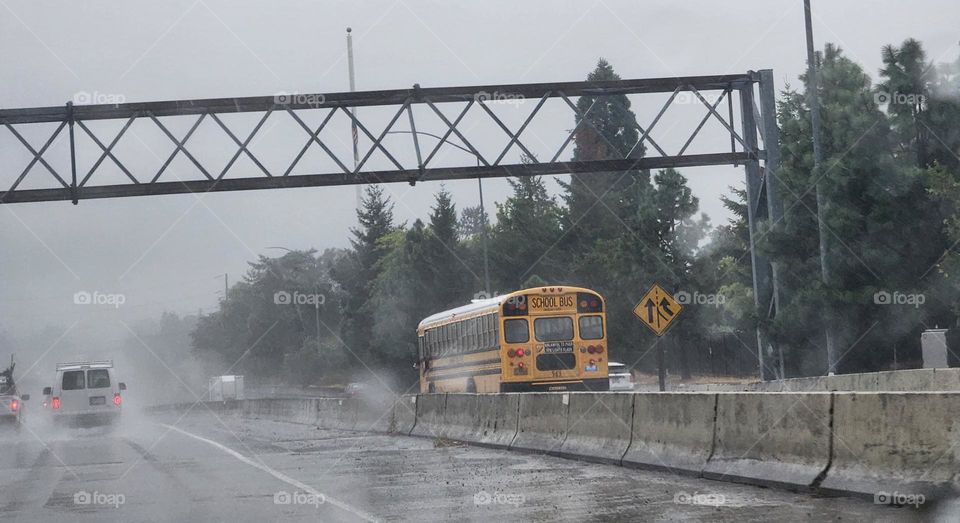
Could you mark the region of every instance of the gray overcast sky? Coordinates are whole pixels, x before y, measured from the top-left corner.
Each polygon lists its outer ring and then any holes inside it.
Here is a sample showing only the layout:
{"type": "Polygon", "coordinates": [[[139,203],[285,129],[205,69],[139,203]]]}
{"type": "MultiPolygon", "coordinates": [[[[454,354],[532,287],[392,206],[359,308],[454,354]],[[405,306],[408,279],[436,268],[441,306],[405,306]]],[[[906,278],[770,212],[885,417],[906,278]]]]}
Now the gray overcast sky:
{"type": "MultiPolygon", "coordinates": [[[[779,85],[795,84],[804,64],[802,0],[679,1],[489,1],[485,2],[415,1],[256,2],[247,0],[52,2],[0,0],[0,108],[60,105],[82,92],[134,101],[274,94],[278,92],[333,92],[347,90],[344,27],[354,27],[359,89],[410,87],[581,80],[602,55],[624,78],[731,73],[772,67],[779,85]]],[[[47,324],[62,330],[77,322],[76,332],[98,333],[117,318],[130,322],[168,310],[188,312],[215,307],[225,271],[235,281],[257,253],[280,254],[267,246],[299,248],[347,245],[347,228],[353,224],[354,188],[263,191],[80,202],[6,205],[0,210],[1,268],[0,329],[18,336],[47,324]],[[78,290],[125,293],[128,299],[118,312],[74,305],[71,297],[78,290]]],[[[817,42],[837,42],[875,78],[881,46],[916,36],[936,62],[956,59],[960,37],[960,8],[955,0],[895,1],[815,1],[817,42]]],[[[687,169],[685,173],[714,225],[726,219],[717,197],[744,178],[740,168],[687,169]]],[[[400,221],[424,217],[438,184],[389,186],[400,221]]],[[[476,203],[475,181],[448,184],[460,208],[476,203]]],[[[304,135],[295,129],[277,129],[268,144],[301,146],[304,135]]],[[[507,193],[505,181],[487,183],[487,197],[500,201],[507,193]]],[[[21,168],[5,164],[0,183],[8,187],[21,168]]],[[[162,137],[144,137],[145,149],[164,143],[162,157],[171,147],[162,137]]],[[[0,148],[18,147],[6,131],[1,131],[0,148]]],[[[132,161],[151,162],[147,149],[132,161]]],[[[636,107],[649,120],[652,108],[636,107]]],[[[236,150],[224,141],[226,155],[236,150]]]]}

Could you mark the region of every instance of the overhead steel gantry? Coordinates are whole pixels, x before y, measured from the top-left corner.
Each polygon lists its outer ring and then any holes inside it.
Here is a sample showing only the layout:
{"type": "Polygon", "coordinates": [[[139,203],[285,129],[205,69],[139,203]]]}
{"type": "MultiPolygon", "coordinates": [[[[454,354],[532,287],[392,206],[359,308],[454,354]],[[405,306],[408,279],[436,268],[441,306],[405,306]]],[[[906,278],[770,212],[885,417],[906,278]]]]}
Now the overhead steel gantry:
{"type": "MultiPolygon", "coordinates": [[[[91,199],[221,191],[486,178],[520,176],[578,174],[719,165],[745,165],[749,207],[748,211],[756,304],[762,318],[774,318],[781,299],[776,269],[754,249],[762,221],[777,228],[783,216],[775,175],[780,159],[773,76],[770,70],[742,74],[591,82],[575,82],[408,89],[307,95],[206,99],[101,105],[86,105],[0,110],[0,123],[31,158],[21,172],[0,173],[0,183],[7,185],[0,195],[0,204],[91,199]],[[639,141],[627,152],[608,144],[608,160],[568,161],[571,141],[588,127],[602,138],[589,115],[598,101],[609,95],[670,95],[648,126],[638,126],[639,141]],[[152,123],[175,147],[157,171],[143,172],[120,161],[116,147],[135,121],[152,123]],[[289,117],[304,132],[306,142],[283,171],[271,171],[252,151],[251,143],[265,128],[267,120],[289,117]],[[520,139],[532,121],[549,106],[573,113],[577,123],[556,151],[536,154],[520,139]],[[680,96],[707,109],[701,120],[676,153],[670,153],[653,137],[666,112],[680,96]],[[237,148],[225,166],[213,167],[191,152],[188,142],[205,119],[214,122],[237,148]],[[370,147],[345,163],[322,133],[332,117],[341,114],[370,147]],[[499,153],[484,156],[464,122],[469,111],[473,118],[488,118],[509,140],[499,153]],[[711,144],[711,150],[692,152],[691,145],[709,121],[720,123],[729,137],[729,147],[711,144]],[[298,174],[293,172],[311,146],[320,147],[335,168],[329,172],[298,174]],[[509,127],[501,109],[503,100],[524,100],[535,107],[514,131],[509,127]],[[414,107],[442,121],[436,145],[424,148],[414,107]],[[376,106],[393,114],[382,131],[371,130],[370,116],[357,117],[355,108],[376,106]],[[258,122],[244,139],[231,129],[225,114],[251,113],[258,122]],[[170,165],[179,154],[196,167],[196,179],[172,179],[170,165]],[[459,165],[438,162],[439,153],[447,147],[469,151],[473,157],[459,165]],[[121,128],[108,142],[97,136],[94,121],[112,121],[121,128]],[[97,176],[110,164],[123,173],[123,183],[98,184],[97,176]],[[242,177],[226,176],[242,154],[257,167],[242,177]],[[171,119],[197,117],[180,138],[171,131],[171,119]],[[50,147],[63,133],[69,141],[68,153],[60,148],[59,158],[50,158],[58,149],[50,147]],[[322,121],[317,128],[307,124],[305,112],[322,111],[322,121]],[[387,169],[371,169],[373,153],[386,160],[387,169]],[[38,147],[25,137],[47,132],[53,130],[38,147]],[[408,132],[410,140],[385,140],[389,133],[408,132]],[[584,111],[574,100],[584,97],[594,101],[584,111]],[[410,126],[406,131],[394,131],[399,120],[410,126]],[[530,160],[516,163],[516,151],[522,152],[530,160]],[[453,119],[440,107],[456,107],[453,119]],[[739,126],[735,117],[735,97],[739,108],[739,126]],[[82,158],[97,160],[80,166],[82,158]],[[398,158],[415,158],[415,162],[401,162],[398,158]]],[[[757,332],[762,377],[777,373],[766,361],[773,350],[762,331],[757,332]]],[[[195,140],[190,147],[210,147],[195,140]]]]}

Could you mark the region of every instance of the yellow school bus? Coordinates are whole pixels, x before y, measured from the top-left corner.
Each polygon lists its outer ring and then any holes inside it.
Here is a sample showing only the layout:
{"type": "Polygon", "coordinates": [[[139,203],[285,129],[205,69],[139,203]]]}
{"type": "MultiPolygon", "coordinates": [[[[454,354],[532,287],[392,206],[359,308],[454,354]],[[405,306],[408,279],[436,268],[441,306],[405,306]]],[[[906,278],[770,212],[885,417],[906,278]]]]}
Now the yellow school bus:
{"type": "Polygon", "coordinates": [[[604,298],[594,291],[578,287],[555,286],[526,289],[487,299],[480,300],[427,317],[418,325],[420,392],[523,392],[527,391],[608,390],[608,354],[604,298]]]}

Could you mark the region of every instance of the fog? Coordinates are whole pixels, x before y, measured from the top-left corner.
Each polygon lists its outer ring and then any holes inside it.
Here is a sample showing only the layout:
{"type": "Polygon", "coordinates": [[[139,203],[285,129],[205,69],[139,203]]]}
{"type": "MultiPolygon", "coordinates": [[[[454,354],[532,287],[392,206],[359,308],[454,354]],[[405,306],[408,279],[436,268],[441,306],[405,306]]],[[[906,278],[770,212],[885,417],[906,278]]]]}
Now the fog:
{"type": "MultiPolygon", "coordinates": [[[[772,67],[779,86],[796,85],[804,63],[801,2],[749,0],[720,6],[713,2],[579,2],[462,4],[445,2],[292,2],[270,5],[246,1],[218,1],[66,5],[18,1],[3,3],[0,20],[0,54],[2,58],[0,108],[60,105],[81,95],[97,100],[142,101],[273,94],[280,92],[335,92],[347,90],[344,28],[354,27],[358,89],[366,90],[391,88],[581,80],[603,56],[623,78],[730,73],[772,67]]],[[[271,254],[267,247],[318,248],[347,246],[348,228],[354,225],[354,187],[279,190],[93,201],[6,205],[0,211],[0,263],[5,273],[0,285],[0,362],[14,351],[30,391],[49,380],[53,362],[74,358],[107,357],[156,367],[122,370],[132,375],[167,373],[154,355],[162,350],[136,341],[135,331],[148,332],[163,310],[185,315],[217,308],[225,274],[235,282],[258,254],[271,254]],[[122,304],[80,306],[73,301],[77,292],[123,295],[122,304]]],[[[924,42],[932,60],[955,56],[960,15],[953,1],[925,1],[924,8],[892,1],[819,3],[814,24],[818,42],[834,41],[873,75],[880,65],[879,47],[914,37],[924,42]]],[[[718,198],[743,182],[742,168],[684,169],[704,212],[718,225],[728,217],[718,198]]],[[[424,217],[439,183],[387,186],[400,222],[424,217]]],[[[125,160],[148,175],[156,163],[149,150],[164,157],[172,146],[165,138],[143,134],[141,144],[132,138],[125,160]]],[[[447,182],[459,208],[477,204],[476,182],[447,182]]],[[[303,143],[303,131],[277,128],[266,144],[303,143]]],[[[211,136],[198,141],[211,154],[231,154],[236,148],[211,136]]],[[[505,181],[485,182],[488,206],[508,195],[505,181]]],[[[677,120],[674,141],[703,113],[693,112],[677,120]]],[[[173,163],[171,177],[195,177],[187,162],[173,163]]],[[[559,122],[545,141],[561,139],[573,118],[559,122]]],[[[0,178],[9,185],[21,168],[7,164],[0,178]]],[[[659,107],[635,107],[644,124],[659,107]]],[[[19,147],[7,133],[0,148],[19,147]]],[[[491,127],[490,140],[504,138],[491,127]]]]}

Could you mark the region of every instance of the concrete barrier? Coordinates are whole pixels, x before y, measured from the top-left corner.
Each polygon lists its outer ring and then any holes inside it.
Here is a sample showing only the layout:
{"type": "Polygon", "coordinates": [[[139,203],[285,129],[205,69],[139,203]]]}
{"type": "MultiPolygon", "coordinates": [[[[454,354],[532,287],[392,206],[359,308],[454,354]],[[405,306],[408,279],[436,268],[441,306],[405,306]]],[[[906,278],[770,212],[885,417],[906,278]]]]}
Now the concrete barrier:
{"type": "Polygon", "coordinates": [[[462,441],[472,441],[474,434],[478,431],[479,423],[478,396],[474,394],[452,394],[447,394],[439,434],[443,438],[462,441]]]}
{"type": "Polygon", "coordinates": [[[354,430],[356,422],[356,400],[349,398],[322,398],[317,400],[318,404],[318,426],[325,429],[346,430],[354,430]]]}
{"type": "Polygon", "coordinates": [[[298,423],[310,425],[316,425],[318,418],[317,404],[319,400],[315,399],[296,400],[295,411],[291,421],[298,423]]]}
{"type": "Polygon", "coordinates": [[[510,447],[512,449],[541,452],[558,456],[566,434],[570,393],[527,393],[521,395],[519,405],[519,413],[518,432],[510,447]]]}
{"type": "Polygon", "coordinates": [[[939,387],[934,378],[935,374],[934,369],[912,369],[905,370],[881,372],[877,373],[877,391],[925,391],[938,390],[939,387]]]}
{"type": "Polygon", "coordinates": [[[357,399],[356,406],[356,421],[354,430],[362,432],[370,432],[387,433],[392,431],[391,426],[394,414],[394,410],[396,403],[404,400],[399,397],[394,398],[381,396],[372,397],[368,396],[361,396],[357,399]]]}
{"type": "Polygon", "coordinates": [[[444,411],[447,394],[422,394],[418,396],[416,404],[416,422],[410,434],[416,436],[435,438],[442,437],[444,430],[444,411]]]}
{"type": "Polygon", "coordinates": [[[702,475],[706,478],[791,488],[812,486],[830,462],[831,393],[718,393],[715,447],[702,475]]]}
{"type": "Polygon", "coordinates": [[[480,445],[501,448],[505,448],[510,446],[517,434],[520,394],[477,394],[478,425],[477,430],[467,440],[480,445]]]}
{"type": "Polygon", "coordinates": [[[639,394],[634,399],[631,443],[622,460],[622,465],[663,470],[677,473],[700,476],[713,449],[717,400],[717,393],[681,393],[639,394]]]}
{"type": "Polygon", "coordinates": [[[836,393],[834,401],[834,427],[833,460],[821,487],[826,492],[853,492],[872,497],[881,493],[924,494],[928,502],[941,501],[943,496],[951,492],[956,497],[955,479],[960,471],[960,393],[917,392],[913,393],[836,393]]]}
{"type": "Polygon", "coordinates": [[[560,448],[560,456],[615,464],[619,464],[630,444],[634,394],[626,393],[571,393],[567,418],[567,434],[560,448]]]}
{"type": "Polygon", "coordinates": [[[411,433],[416,423],[416,419],[417,405],[419,401],[417,394],[416,395],[403,396],[394,404],[390,426],[390,432],[406,435],[411,433]]]}
{"type": "Polygon", "coordinates": [[[243,405],[243,416],[302,424],[315,424],[317,420],[316,400],[306,399],[259,399],[257,400],[244,400],[243,405]]]}

